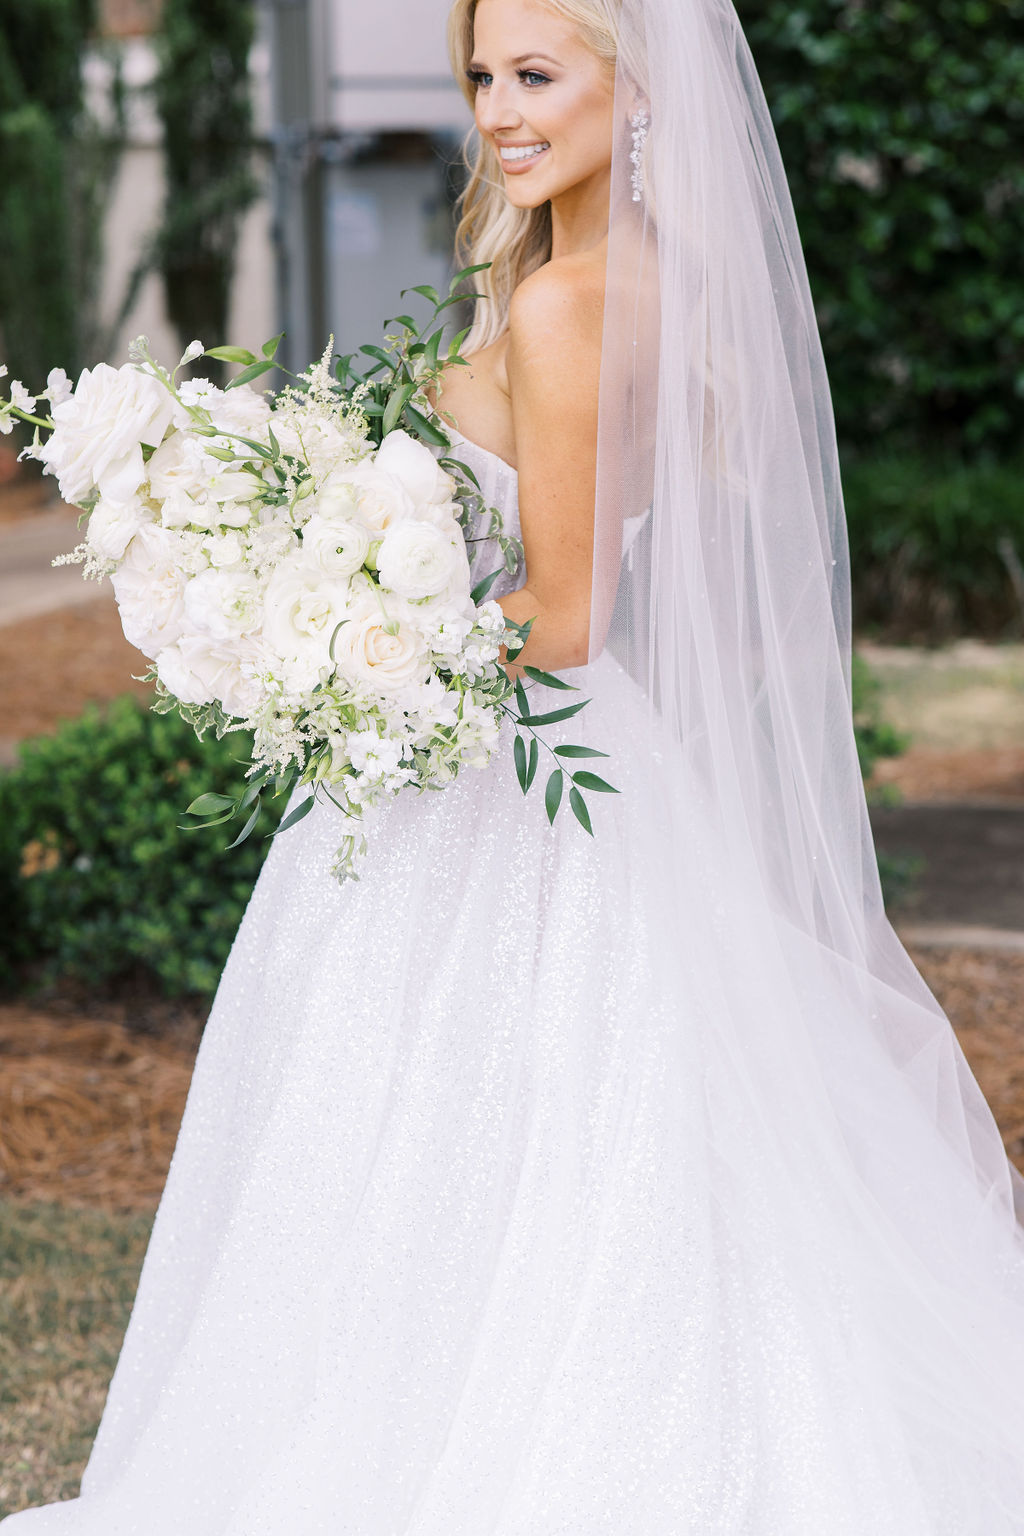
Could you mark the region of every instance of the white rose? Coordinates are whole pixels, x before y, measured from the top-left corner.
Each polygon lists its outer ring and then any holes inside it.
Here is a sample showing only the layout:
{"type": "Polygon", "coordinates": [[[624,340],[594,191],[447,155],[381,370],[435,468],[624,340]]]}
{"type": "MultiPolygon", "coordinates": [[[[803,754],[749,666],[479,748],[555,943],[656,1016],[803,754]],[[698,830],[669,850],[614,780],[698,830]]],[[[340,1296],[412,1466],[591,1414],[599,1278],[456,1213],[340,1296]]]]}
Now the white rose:
{"type": "Polygon", "coordinates": [[[158,675],[165,687],[182,702],[196,704],[219,703],[228,715],[244,719],[256,713],[264,702],[264,690],[258,676],[262,660],[258,648],[247,642],[220,643],[202,636],[186,636],[160,652],[156,662],[158,675]]]}
{"type": "Polygon", "coordinates": [[[419,506],[449,502],[455,489],[455,482],[438,464],[434,456],[426,446],[401,429],[390,433],[381,444],[375,459],[375,465],[400,479],[414,502],[419,506]]]}
{"type": "Polygon", "coordinates": [[[340,675],[353,686],[385,694],[398,694],[412,684],[418,684],[425,680],[429,671],[425,648],[421,638],[411,625],[396,619],[398,633],[388,634],[386,617],[376,599],[367,599],[355,607],[337,634],[334,653],[340,675]]]}
{"type": "Polygon", "coordinates": [[[205,541],[203,548],[212,566],[218,569],[226,569],[241,566],[245,560],[246,546],[238,532],[230,530],[205,541]]]}
{"type": "Polygon", "coordinates": [[[158,447],[171,421],[174,400],[169,391],[150,375],[131,365],[115,369],[103,363],[82,372],[72,397],[53,406],[54,430],[38,457],[58,479],[62,496],[72,503],[83,501],[95,487],[112,501],[125,502],[136,493],[146,477],[142,446],[158,447]]]}
{"type": "Polygon", "coordinates": [[[382,585],[401,596],[411,600],[433,597],[445,592],[458,574],[460,565],[466,566],[465,546],[459,536],[457,547],[453,538],[430,524],[409,519],[392,527],[387,531],[377,554],[377,566],[382,585]]]}
{"type": "Polygon", "coordinates": [[[105,561],[121,561],[133,537],[146,524],[153,522],[152,515],[140,497],[136,496],[121,505],[104,498],[99,501],[88,518],[86,533],[86,543],[91,553],[105,561]]]}
{"type": "Polygon", "coordinates": [[[155,524],[144,524],[132,539],[121,565],[113,574],[112,581],[124,632],[129,642],[151,658],[180,637],[185,627],[184,589],[188,576],[182,565],[182,549],[179,539],[171,532],[155,524]]]}
{"type": "Polygon", "coordinates": [[[347,612],[350,596],[347,583],[325,580],[322,574],[299,557],[288,557],[275,569],[264,595],[263,608],[263,633],[267,646],[281,659],[300,658],[317,668],[329,666],[331,640],[338,625],[347,612]]]}
{"type": "Polygon", "coordinates": [[[363,524],[339,518],[327,519],[315,513],[302,527],[302,546],[304,557],[328,578],[345,578],[352,575],[362,567],[369,551],[370,534],[363,524]]]}
{"type": "Polygon", "coordinates": [[[252,577],[244,573],[209,568],[193,577],[186,587],[184,597],[186,613],[191,624],[200,631],[220,640],[225,640],[251,632],[259,627],[262,616],[260,588],[252,577]]]}

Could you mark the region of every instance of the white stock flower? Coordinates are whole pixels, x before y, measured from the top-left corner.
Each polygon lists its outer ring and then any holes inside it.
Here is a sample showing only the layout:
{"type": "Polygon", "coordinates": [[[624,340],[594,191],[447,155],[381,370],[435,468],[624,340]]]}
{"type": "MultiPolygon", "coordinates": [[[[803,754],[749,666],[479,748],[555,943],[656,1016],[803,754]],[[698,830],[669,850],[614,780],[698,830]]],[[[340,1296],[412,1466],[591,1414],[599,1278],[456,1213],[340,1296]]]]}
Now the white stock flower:
{"type": "Polygon", "coordinates": [[[130,542],[123,561],[111,577],[124,631],[129,642],[151,658],[180,637],[185,627],[184,589],[188,577],[182,563],[182,542],[171,532],[155,524],[144,524],[130,542]]]}
{"type": "Polygon", "coordinates": [[[11,381],[9,389],[12,402],[20,410],[30,414],[34,412],[36,405],[36,397],[31,395],[21,382],[15,379],[11,381]]]}
{"type": "Polygon", "coordinates": [[[104,363],[83,371],[72,396],[53,407],[54,430],[38,457],[58,479],[62,496],[72,503],[81,502],[96,488],[109,499],[123,502],[135,494],[147,476],[142,446],[159,446],[172,418],[173,397],[158,380],[130,364],[117,370],[104,363]]]}
{"type": "Polygon", "coordinates": [[[398,633],[388,633],[389,621],[376,598],[365,598],[351,610],[335,639],[334,653],[339,672],[345,681],[357,688],[387,694],[398,694],[409,685],[424,681],[428,673],[427,653],[422,638],[411,625],[397,618],[392,621],[398,633]]]}
{"type": "Polygon", "coordinates": [[[370,535],[365,526],[354,521],[340,518],[327,518],[315,513],[302,527],[302,546],[304,557],[326,577],[340,579],[351,576],[362,567],[369,551],[370,535]]]}
{"type": "Polygon", "coordinates": [[[399,478],[416,506],[438,505],[451,501],[456,483],[438,464],[434,456],[428,448],[405,431],[395,430],[386,437],[378,450],[375,461],[377,467],[399,478]]]}
{"type": "Polygon", "coordinates": [[[53,368],[48,374],[46,388],[43,392],[43,396],[49,400],[52,406],[56,406],[71,398],[74,391],[70,378],[62,368],[53,368]]]}
{"type": "Polygon", "coordinates": [[[338,625],[346,614],[350,597],[348,583],[329,581],[300,557],[288,556],[278,565],[270,579],[263,600],[263,635],[268,648],[282,660],[299,659],[315,671],[329,665],[331,640],[338,625]]]}
{"type": "Polygon", "coordinates": [[[376,561],[382,585],[403,597],[412,600],[438,596],[445,591],[460,573],[460,566],[467,566],[465,547],[459,535],[457,546],[453,538],[432,525],[418,520],[407,520],[388,529],[377,554],[376,561]]]}
{"type": "Polygon", "coordinates": [[[198,704],[219,703],[228,715],[244,719],[257,712],[264,700],[265,691],[259,677],[261,658],[258,647],[250,642],[233,641],[226,644],[201,636],[186,636],[161,651],[156,660],[158,676],[166,688],[183,703],[198,704]]]}
{"type": "Polygon", "coordinates": [[[226,640],[251,632],[259,627],[263,615],[260,590],[254,579],[245,573],[220,570],[211,567],[199,573],[188,582],[184,595],[185,609],[189,622],[199,631],[219,640],[226,640]]]}
{"type": "MultiPolygon", "coordinates": [[[[204,409],[209,413],[212,423],[220,432],[245,436],[262,441],[262,431],[271,417],[271,407],[265,396],[244,384],[230,390],[223,390],[204,379],[193,379],[179,385],[178,395],[183,404],[204,409]]],[[[187,427],[192,419],[179,406],[175,414],[176,426],[187,427]]],[[[249,457],[244,445],[228,443],[224,446],[237,446],[239,457],[249,457]]]]}
{"type": "Polygon", "coordinates": [[[152,515],[140,496],[134,496],[125,503],[117,503],[102,497],[88,517],[85,541],[91,553],[105,561],[121,561],[130,542],[143,526],[153,521],[152,515]]]}

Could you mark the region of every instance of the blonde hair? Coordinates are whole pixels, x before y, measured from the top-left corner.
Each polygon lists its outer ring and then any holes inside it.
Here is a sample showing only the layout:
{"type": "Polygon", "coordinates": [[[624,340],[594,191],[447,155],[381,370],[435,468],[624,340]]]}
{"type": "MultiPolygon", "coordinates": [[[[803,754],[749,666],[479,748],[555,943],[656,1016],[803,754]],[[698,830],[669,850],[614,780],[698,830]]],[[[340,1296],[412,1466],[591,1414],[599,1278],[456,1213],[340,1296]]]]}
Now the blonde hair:
{"type": "MultiPolygon", "coordinates": [[[[473,288],[482,296],[475,306],[473,326],[465,348],[474,352],[496,340],[507,327],[512,294],[523,279],[551,258],[550,204],[529,211],[514,207],[506,197],[496,152],[472,129],[466,138],[463,152],[470,179],[458,202],[461,215],[456,236],[456,259],[462,267],[489,261],[489,269],[473,277],[473,288]]],[[[612,71],[617,59],[620,0],[541,0],[546,8],[577,26],[587,47],[612,71]]],[[[471,108],[475,105],[476,89],[466,72],[473,54],[475,14],[479,0],[453,0],[448,23],[449,53],[454,74],[471,108]]]]}

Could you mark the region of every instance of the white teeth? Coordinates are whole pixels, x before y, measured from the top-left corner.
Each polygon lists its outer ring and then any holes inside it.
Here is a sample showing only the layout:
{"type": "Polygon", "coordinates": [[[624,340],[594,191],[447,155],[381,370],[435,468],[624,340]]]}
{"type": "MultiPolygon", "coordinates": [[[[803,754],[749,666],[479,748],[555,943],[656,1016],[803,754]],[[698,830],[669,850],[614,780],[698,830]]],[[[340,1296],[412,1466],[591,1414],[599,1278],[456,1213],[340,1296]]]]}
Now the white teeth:
{"type": "Polygon", "coordinates": [[[502,160],[519,161],[534,157],[548,149],[550,145],[546,142],[527,146],[501,146],[499,152],[502,160]]]}

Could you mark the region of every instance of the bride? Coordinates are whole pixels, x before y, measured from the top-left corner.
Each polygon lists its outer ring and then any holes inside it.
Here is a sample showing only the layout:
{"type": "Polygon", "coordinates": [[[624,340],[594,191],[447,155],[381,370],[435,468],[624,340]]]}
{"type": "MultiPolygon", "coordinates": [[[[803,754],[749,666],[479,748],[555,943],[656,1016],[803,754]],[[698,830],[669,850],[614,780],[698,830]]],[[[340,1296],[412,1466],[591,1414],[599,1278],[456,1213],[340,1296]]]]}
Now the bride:
{"type": "Polygon", "coordinates": [[[338,886],[329,875],[340,813],[326,804],[275,844],[238,936],[210,1019],[126,1340],[79,1500],[11,1516],[3,1536],[827,1536],[1008,1536],[1024,1532],[1024,1258],[1011,1174],[993,1122],[942,1014],[884,918],[856,757],[849,702],[849,577],[830,403],[800,248],[769,118],[730,0],[455,0],[451,47],[480,135],[461,230],[468,257],[490,263],[471,341],[472,362],[443,388],[458,450],[525,544],[525,568],[497,589],[511,618],[536,620],[524,661],[560,670],[592,700],[584,718],[619,794],[595,797],[595,836],[521,798],[508,751],[437,796],[401,796],[379,817],[359,885],[338,886]]]}

